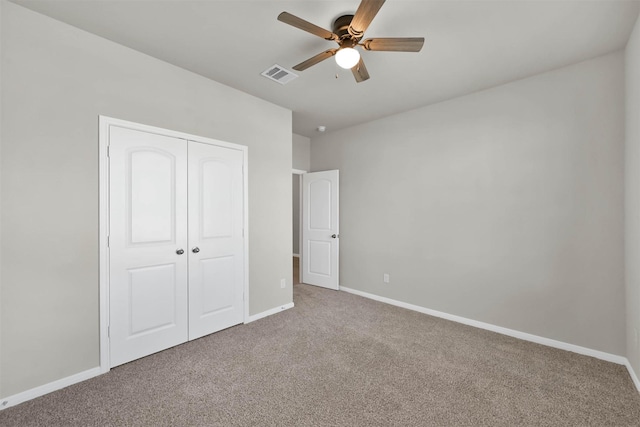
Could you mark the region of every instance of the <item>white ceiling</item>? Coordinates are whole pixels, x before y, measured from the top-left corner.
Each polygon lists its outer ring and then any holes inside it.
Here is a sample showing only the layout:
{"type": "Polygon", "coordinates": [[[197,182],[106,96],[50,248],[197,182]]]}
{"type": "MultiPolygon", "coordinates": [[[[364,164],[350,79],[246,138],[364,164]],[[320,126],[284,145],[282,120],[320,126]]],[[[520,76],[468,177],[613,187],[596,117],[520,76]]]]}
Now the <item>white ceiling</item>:
{"type": "Polygon", "coordinates": [[[364,37],[426,37],[421,53],[367,52],[362,53],[372,79],[357,84],[349,71],[341,70],[329,59],[299,74],[299,78],[284,86],[262,77],[260,73],[275,63],[288,68],[320,52],[336,45],[275,20],[278,14],[284,10],[329,30],[336,16],[355,12],[360,0],[319,1],[221,0],[142,0],[132,1],[96,0],[12,0],[21,5],[292,110],[294,133],[313,137],[318,125],[324,125],[331,131],[474,92],[607,53],[624,47],[640,10],[639,0],[519,0],[427,1],[387,0],[364,37]]]}

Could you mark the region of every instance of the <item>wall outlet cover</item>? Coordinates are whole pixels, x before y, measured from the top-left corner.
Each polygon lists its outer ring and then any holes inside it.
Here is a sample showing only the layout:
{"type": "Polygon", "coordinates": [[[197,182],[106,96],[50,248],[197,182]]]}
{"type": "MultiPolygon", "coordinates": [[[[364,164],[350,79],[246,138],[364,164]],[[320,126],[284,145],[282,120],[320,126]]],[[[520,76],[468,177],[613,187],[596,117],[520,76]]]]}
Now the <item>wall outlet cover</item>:
{"type": "Polygon", "coordinates": [[[286,279],[281,279],[280,283],[280,287],[283,288],[287,287],[286,286],[286,279]]]}
{"type": "Polygon", "coordinates": [[[385,283],[389,283],[390,281],[390,275],[386,273],[384,273],[383,276],[383,282],[385,283]]]}

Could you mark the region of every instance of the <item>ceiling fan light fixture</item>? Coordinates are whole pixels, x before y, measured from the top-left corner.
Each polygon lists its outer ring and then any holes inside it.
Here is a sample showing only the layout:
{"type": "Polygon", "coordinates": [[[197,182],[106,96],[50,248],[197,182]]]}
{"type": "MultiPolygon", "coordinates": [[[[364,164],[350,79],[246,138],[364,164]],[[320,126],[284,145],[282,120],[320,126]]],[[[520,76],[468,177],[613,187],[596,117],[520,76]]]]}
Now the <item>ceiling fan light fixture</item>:
{"type": "Polygon", "coordinates": [[[360,58],[360,54],[356,49],[349,47],[345,47],[340,49],[336,52],[335,57],[336,62],[341,68],[346,69],[350,69],[354,67],[359,62],[360,58]]]}

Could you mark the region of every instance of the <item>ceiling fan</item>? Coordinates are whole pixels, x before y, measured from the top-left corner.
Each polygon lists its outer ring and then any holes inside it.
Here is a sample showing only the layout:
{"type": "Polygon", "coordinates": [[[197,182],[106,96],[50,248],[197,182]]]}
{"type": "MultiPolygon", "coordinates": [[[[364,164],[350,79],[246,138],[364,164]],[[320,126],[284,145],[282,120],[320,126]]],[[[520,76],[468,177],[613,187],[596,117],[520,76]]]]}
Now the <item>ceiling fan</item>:
{"type": "Polygon", "coordinates": [[[337,18],[333,25],[333,31],[329,31],[293,15],[287,12],[283,12],[278,16],[278,20],[330,41],[336,41],[340,47],[327,50],[313,57],[294,66],[293,70],[302,71],[326,59],[335,55],[338,65],[346,69],[351,69],[355,78],[358,83],[366,80],[370,77],[362,58],[356,49],[357,45],[369,51],[386,51],[419,52],[424,44],[424,38],[372,38],[362,41],[364,33],[386,0],[362,0],[354,15],[344,15],[337,18]]]}

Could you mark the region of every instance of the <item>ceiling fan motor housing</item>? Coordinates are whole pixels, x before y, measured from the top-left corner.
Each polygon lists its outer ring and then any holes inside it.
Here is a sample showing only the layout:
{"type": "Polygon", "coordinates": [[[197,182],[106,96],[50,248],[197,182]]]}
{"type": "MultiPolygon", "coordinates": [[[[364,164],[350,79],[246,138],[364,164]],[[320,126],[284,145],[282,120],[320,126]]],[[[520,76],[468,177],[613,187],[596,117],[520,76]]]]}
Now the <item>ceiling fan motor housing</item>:
{"type": "Polygon", "coordinates": [[[337,35],[341,40],[351,39],[354,38],[349,32],[348,29],[353,19],[354,15],[344,15],[339,17],[334,21],[333,28],[333,33],[337,35]]]}

